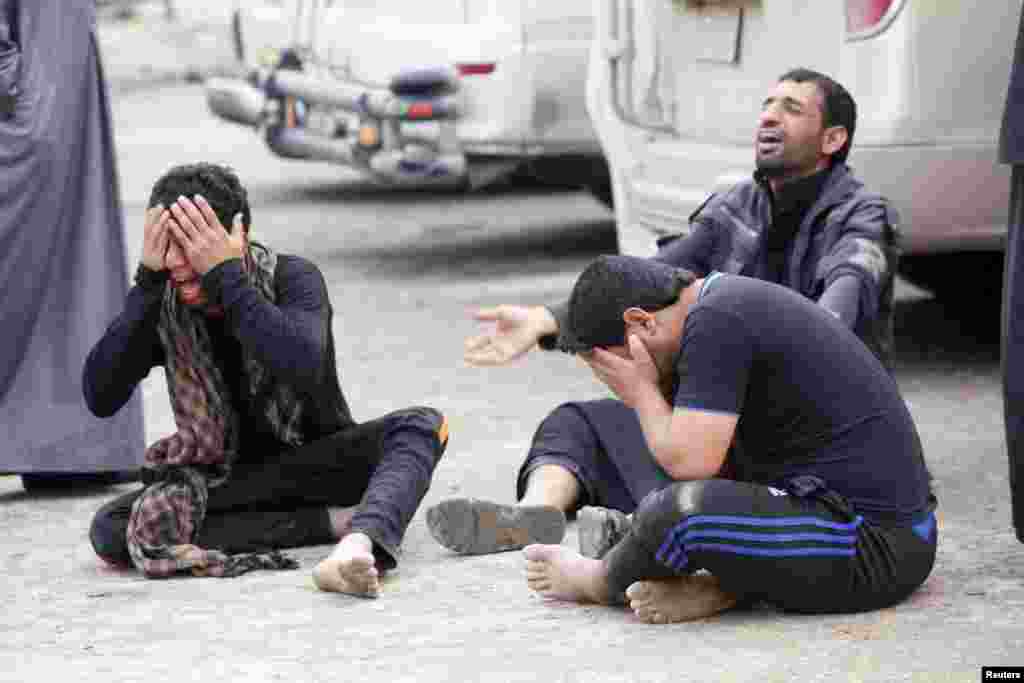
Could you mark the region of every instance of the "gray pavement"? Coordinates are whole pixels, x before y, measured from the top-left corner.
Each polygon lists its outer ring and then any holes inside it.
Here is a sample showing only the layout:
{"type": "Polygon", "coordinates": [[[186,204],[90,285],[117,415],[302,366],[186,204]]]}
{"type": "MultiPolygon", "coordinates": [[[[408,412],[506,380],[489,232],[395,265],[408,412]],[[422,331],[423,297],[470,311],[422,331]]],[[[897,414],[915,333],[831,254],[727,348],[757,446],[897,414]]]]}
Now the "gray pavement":
{"type": "MultiPolygon", "coordinates": [[[[760,609],[691,624],[646,627],[621,609],[560,604],[539,599],[526,590],[519,553],[470,558],[454,557],[431,540],[420,511],[407,533],[401,567],[386,578],[379,601],[318,593],[309,572],[330,547],[297,549],[300,571],[252,573],[241,578],[146,581],[133,572],[112,571],[96,560],[84,535],[98,504],[130,486],[64,496],[27,495],[16,477],[0,478],[0,537],[6,580],[0,590],[0,682],[71,678],[84,681],[758,681],[977,681],[983,665],[1024,665],[1024,548],[1012,536],[998,378],[998,349],[938,304],[901,288],[897,377],[921,430],[940,499],[940,545],[937,566],[927,584],[903,605],[868,614],[807,617],[760,609]]],[[[561,400],[603,396],[605,391],[577,363],[556,354],[537,354],[509,369],[468,369],[460,361],[462,339],[477,329],[466,313],[477,306],[505,302],[542,303],[561,296],[584,261],[615,247],[611,223],[605,212],[585,195],[506,187],[475,195],[384,192],[335,167],[278,160],[259,146],[251,132],[210,119],[197,86],[167,86],[184,74],[144,83],[133,56],[160,33],[151,15],[138,31],[116,38],[107,22],[100,26],[108,71],[114,79],[114,110],[131,259],[136,260],[140,217],[151,181],[171,163],[204,158],[238,167],[254,204],[254,231],[272,245],[311,257],[324,269],[334,302],[341,382],[360,420],[411,404],[433,404],[449,414],[453,439],[423,506],[457,494],[512,500],[512,480],[538,421],[561,400]]],[[[144,383],[148,441],[168,433],[171,423],[163,380],[155,374],[144,383]]],[[[148,51],[152,75],[179,63],[169,47],[159,65],[148,51]]],[[[572,525],[564,544],[576,545],[572,525]]]]}

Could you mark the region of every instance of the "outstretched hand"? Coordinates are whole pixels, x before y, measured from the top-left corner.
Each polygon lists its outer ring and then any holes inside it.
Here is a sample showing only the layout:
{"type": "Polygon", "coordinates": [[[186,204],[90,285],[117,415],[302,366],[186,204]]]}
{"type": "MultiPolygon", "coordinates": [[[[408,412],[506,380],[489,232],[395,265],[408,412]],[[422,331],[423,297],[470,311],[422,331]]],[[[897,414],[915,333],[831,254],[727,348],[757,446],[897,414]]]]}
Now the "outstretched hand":
{"type": "Polygon", "coordinates": [[[465,341],[464,360],[469,364],[479,366],[493,366],[506,364],[522,356],[532,349],[543,335],[557,332],[557,323],[549,311],[542,307],[529,307],[513,305],[503,305],[495,307],[477,310],[473,318],[482,322],[495,322],[494,329],[489,333],[470,337],[465,341]]]}
{"type": "Polygon", "coordinates": [[[635,408],[644,397],[652,390],[660,394],[658,369],[647,349],[636,335],[628,335],[627,342],[631,358],[627,359],[601,348],[595,348],[590,352],[581,355],[599,380],[611,389],[624,403],[635,408]]]}
{"type": "Polygon", "coordinates": [[[240,214],[235,216],[230,232],[225,229],[211,206],[202,196],[196,195],[193,200],[181,196],[171,208],[175,220],[169,222],[173,234],[193,269],[202,276],[224,261],[243,257],[245,245],[245,237],[240,214]]]}

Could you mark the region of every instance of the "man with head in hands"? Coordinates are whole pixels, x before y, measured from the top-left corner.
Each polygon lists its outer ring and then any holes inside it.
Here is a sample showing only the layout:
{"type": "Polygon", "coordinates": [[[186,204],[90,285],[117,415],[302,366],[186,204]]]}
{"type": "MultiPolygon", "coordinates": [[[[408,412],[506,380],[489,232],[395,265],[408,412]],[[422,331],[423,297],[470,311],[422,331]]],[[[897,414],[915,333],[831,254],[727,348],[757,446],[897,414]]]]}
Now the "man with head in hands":
{"type": "Polygon", "coordinates": [[[184,573],[230,577],[255,568],[295,568],[279,548],[337,543],[333,552],[314,569],[313,578],[319,589],[372,597],[378,596],[380,573],[396,567],[401,539],[426,490],[448,440],[445,418],[433,408],[409,408],[360,424],[354,420],[339,385],[332,327],[333,312],[324,278],[317,266],[300,256],[281,254],[251,239],[251,218],[247,193],[234,172],[222,166],[203,163],[174,167],[155,183],[146,215],[141,262],[123,310],[89,354],[84,370],[84,393],[89,408],[100,417],[115,415],[154,366],[164,367],[177,431],[148,447],[142,474],[145,487],[102,506],[93,520],[90,537],[97,554],[111,564],[137,567],[149,578],[184,573]]]}
{"type": "Polygon", "coordinates": [[[787,288],[752,278],[715,272],[705,277],[652,260],[613,255],[596,260],[580,276],[569,299],[568,320],[579,353],[600,381],[635,412],[653,460],[672,483],[643,497],[631,518],[600,558],[588,558],[562,545],[529,545],[524,549],[528,586],[547,596],[567,600],[629,605],[645,622],[662,623],[707,617],[741,602],[765,602],[785,610],[818,614],[879,609],[903,600],[926,580],[934,563],[937,535],[934,504],[916,427],[892,377],[866,345],[830,312],[787,288]],[[728,478],[721,474],[732,445],[736,444],[728,478]]]}

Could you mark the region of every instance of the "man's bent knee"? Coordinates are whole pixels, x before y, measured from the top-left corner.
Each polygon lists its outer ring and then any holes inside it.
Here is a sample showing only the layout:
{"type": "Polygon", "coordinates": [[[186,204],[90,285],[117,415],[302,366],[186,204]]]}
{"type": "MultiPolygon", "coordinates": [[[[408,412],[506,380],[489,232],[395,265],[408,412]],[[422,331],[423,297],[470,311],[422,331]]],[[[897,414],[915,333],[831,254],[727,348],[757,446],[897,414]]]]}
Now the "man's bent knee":
{"type": "Polygon", "coordinates": [[[662,489],[651,492],[641,501],[633,515],[633,528],[639,536],[652,542],[660,543],[674,526],[683,522],[688,518],[700,512],[709,487],[713,487],[718,480],[706,480],[677,482],[662,489]]]}
{"type": "Polygon", "coordinates": [[[593,434],[593,438],[596,439],[593,428],[584,416],[577,404],[572,402],[568,402],[560,405],[548,414],[541,422],[537,431],[538,435],[542,433],[561,432],[578,435],[582,433],[593,434]]]}
{"type": "Polygon", "coordinates": [[[444,414],[433,408],[422,406],[416,406],[392,413],[388,416],[395,421],[400,429],[411,429],[428,433],[436,437],[438,444],[435,455],[435,463],[440,460],[446,449],[449,436],[449,423],[444,414]]]}
{"type": "Polygon", "coordinates": [[[565,403],[558,407],[542,420],[533,437],[530,449],[523,464],[520,476],[542,464],[558,464],[578,476],[580,467],[593,459],[584,455],[595,450],[598,446],[598,437],[592,426],[574,403],[565,403]]]}

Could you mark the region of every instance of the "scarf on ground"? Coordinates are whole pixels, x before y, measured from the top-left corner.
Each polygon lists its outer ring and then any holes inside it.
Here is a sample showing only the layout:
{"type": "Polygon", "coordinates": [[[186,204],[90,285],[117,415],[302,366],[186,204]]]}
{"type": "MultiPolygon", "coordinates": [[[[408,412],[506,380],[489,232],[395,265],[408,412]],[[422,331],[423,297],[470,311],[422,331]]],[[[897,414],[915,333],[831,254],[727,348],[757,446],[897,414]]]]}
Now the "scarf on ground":
{"type": "MultiPolygon", "coordinates": [[[[209,490],[227,482],[238,453],[239,419],[222,372],[215,362],[212,342],[202,313],[180,304],[174,289],[169,282],[163,296],[158,333],[166,357],[165,371],[177,432],[150,445],[145,454],[142,476],[147,486],[133,505],[127,530],[128,546],[134,565],[150,578],[166,577],[186,570],[197,576],[232,577],[256,569],[295,569],[297,562],[277,551],[228,555],[221,551],[199,547],[196,542],[206,514],[209,490]]],[[[264,414],[279,440],[294,447],[302,444],[302,405],[288,385],[274,380],[258,360],[243,350],[243,366],[249,394],[256,410],[264,414]]],[[[275,253],[259,243],[250,243],[243,262],[250,282],[269,302],[276,302],[274,279],[277,259],[275,253]]]]}

